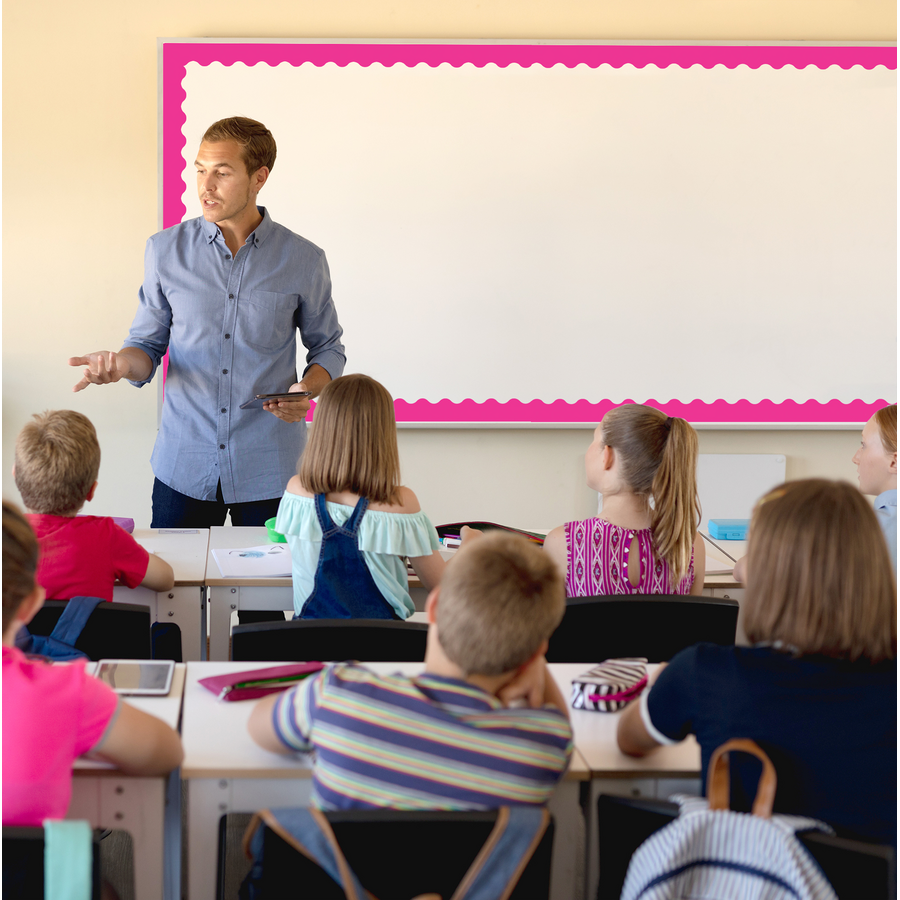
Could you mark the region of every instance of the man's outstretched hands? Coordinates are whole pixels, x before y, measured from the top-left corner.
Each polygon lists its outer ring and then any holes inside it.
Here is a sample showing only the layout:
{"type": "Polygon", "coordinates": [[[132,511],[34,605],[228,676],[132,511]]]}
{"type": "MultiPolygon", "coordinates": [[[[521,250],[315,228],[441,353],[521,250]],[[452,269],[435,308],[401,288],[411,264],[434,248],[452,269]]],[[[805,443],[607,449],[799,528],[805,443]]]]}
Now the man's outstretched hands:
{"type": "MultiPolygon", "coordinates": [[[[306,396],[295,400],[279,400],[267,401],[263,404],[263,408],[284,421],[291,423],[299,422],[304,420],[311,406],[310,397],[306,396]]],[[[303,381],[292,385],[289,389],[291,393],[310,390],[303,381]]]]}
{"type": "Polygon", "coordinates": [[[117,382],[128,374],[128,366],[121,366],[116,351],[98,351],[79,357],[71,357],[67,363],[71,366],[85,366],[82,379],[73,388],[74,392],[81,391],[91,384],[108,384],[117,382]]]}

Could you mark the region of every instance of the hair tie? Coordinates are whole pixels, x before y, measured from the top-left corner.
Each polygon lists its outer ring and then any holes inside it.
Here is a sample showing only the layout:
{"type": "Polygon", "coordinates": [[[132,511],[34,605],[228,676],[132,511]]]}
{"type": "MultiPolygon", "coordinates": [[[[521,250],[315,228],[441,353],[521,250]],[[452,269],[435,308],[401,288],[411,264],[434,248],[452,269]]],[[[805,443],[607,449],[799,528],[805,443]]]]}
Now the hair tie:
{"type": "Polygon", "coordinates": [[[671,417],[667,417],[664,423],[664,425],[667,431],[670,431],[671,429],[673,418],[671,417]]]}

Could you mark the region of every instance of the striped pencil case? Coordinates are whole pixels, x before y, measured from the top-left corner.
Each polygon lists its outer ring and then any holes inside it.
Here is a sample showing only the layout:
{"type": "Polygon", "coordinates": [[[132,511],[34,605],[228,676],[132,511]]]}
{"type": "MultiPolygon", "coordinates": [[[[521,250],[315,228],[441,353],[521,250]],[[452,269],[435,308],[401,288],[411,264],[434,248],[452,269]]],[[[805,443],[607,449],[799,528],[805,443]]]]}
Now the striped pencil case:
{"type": "Polygon", "coordinates": [[[572,680],[571,705],[573,709],[599,711],[617,711],[639,696],[647,683],[647,658],[623,658],[607,660],[572,680]]]}

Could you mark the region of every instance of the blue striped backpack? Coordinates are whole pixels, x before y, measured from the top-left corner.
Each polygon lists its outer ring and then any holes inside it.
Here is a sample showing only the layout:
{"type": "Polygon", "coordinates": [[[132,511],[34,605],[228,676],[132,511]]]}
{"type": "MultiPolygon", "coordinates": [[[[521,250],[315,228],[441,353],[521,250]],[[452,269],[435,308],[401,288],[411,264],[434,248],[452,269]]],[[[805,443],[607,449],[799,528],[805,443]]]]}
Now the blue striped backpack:
{"type": "Polygon", "coordinates": [[[839,900],[818,865],[795,836],[798,831],[819,830],[830,834],[834,831],[824,823],[805,817],[771,814],[777,781],[774,766],[761,748],[749,739],[734,739],[717,748],[710,759],[707,784],[708,799],[678,795],[672,798],[682,807],[677,819],[651,836],[636,850],[628,869],[620,900],[781,900],[839,900]],[[763,768],[751,813],[730,811],[728,751],[744,751],[760,758],[763,768]]]}

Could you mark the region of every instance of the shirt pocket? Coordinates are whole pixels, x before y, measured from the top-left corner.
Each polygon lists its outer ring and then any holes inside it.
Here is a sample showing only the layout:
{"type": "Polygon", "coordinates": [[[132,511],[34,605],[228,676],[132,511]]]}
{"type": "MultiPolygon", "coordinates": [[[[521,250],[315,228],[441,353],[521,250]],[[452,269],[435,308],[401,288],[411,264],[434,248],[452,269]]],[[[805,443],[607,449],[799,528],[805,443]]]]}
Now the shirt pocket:
{"type": "Polygon", "coordinates": [[[271,351],[278,350],[294,342],[294,318],[298,305],[299,295],[259,290],[252,290],[243,315],[239,317],[240,336],[245,343],[259,349],[271,351]]]}

